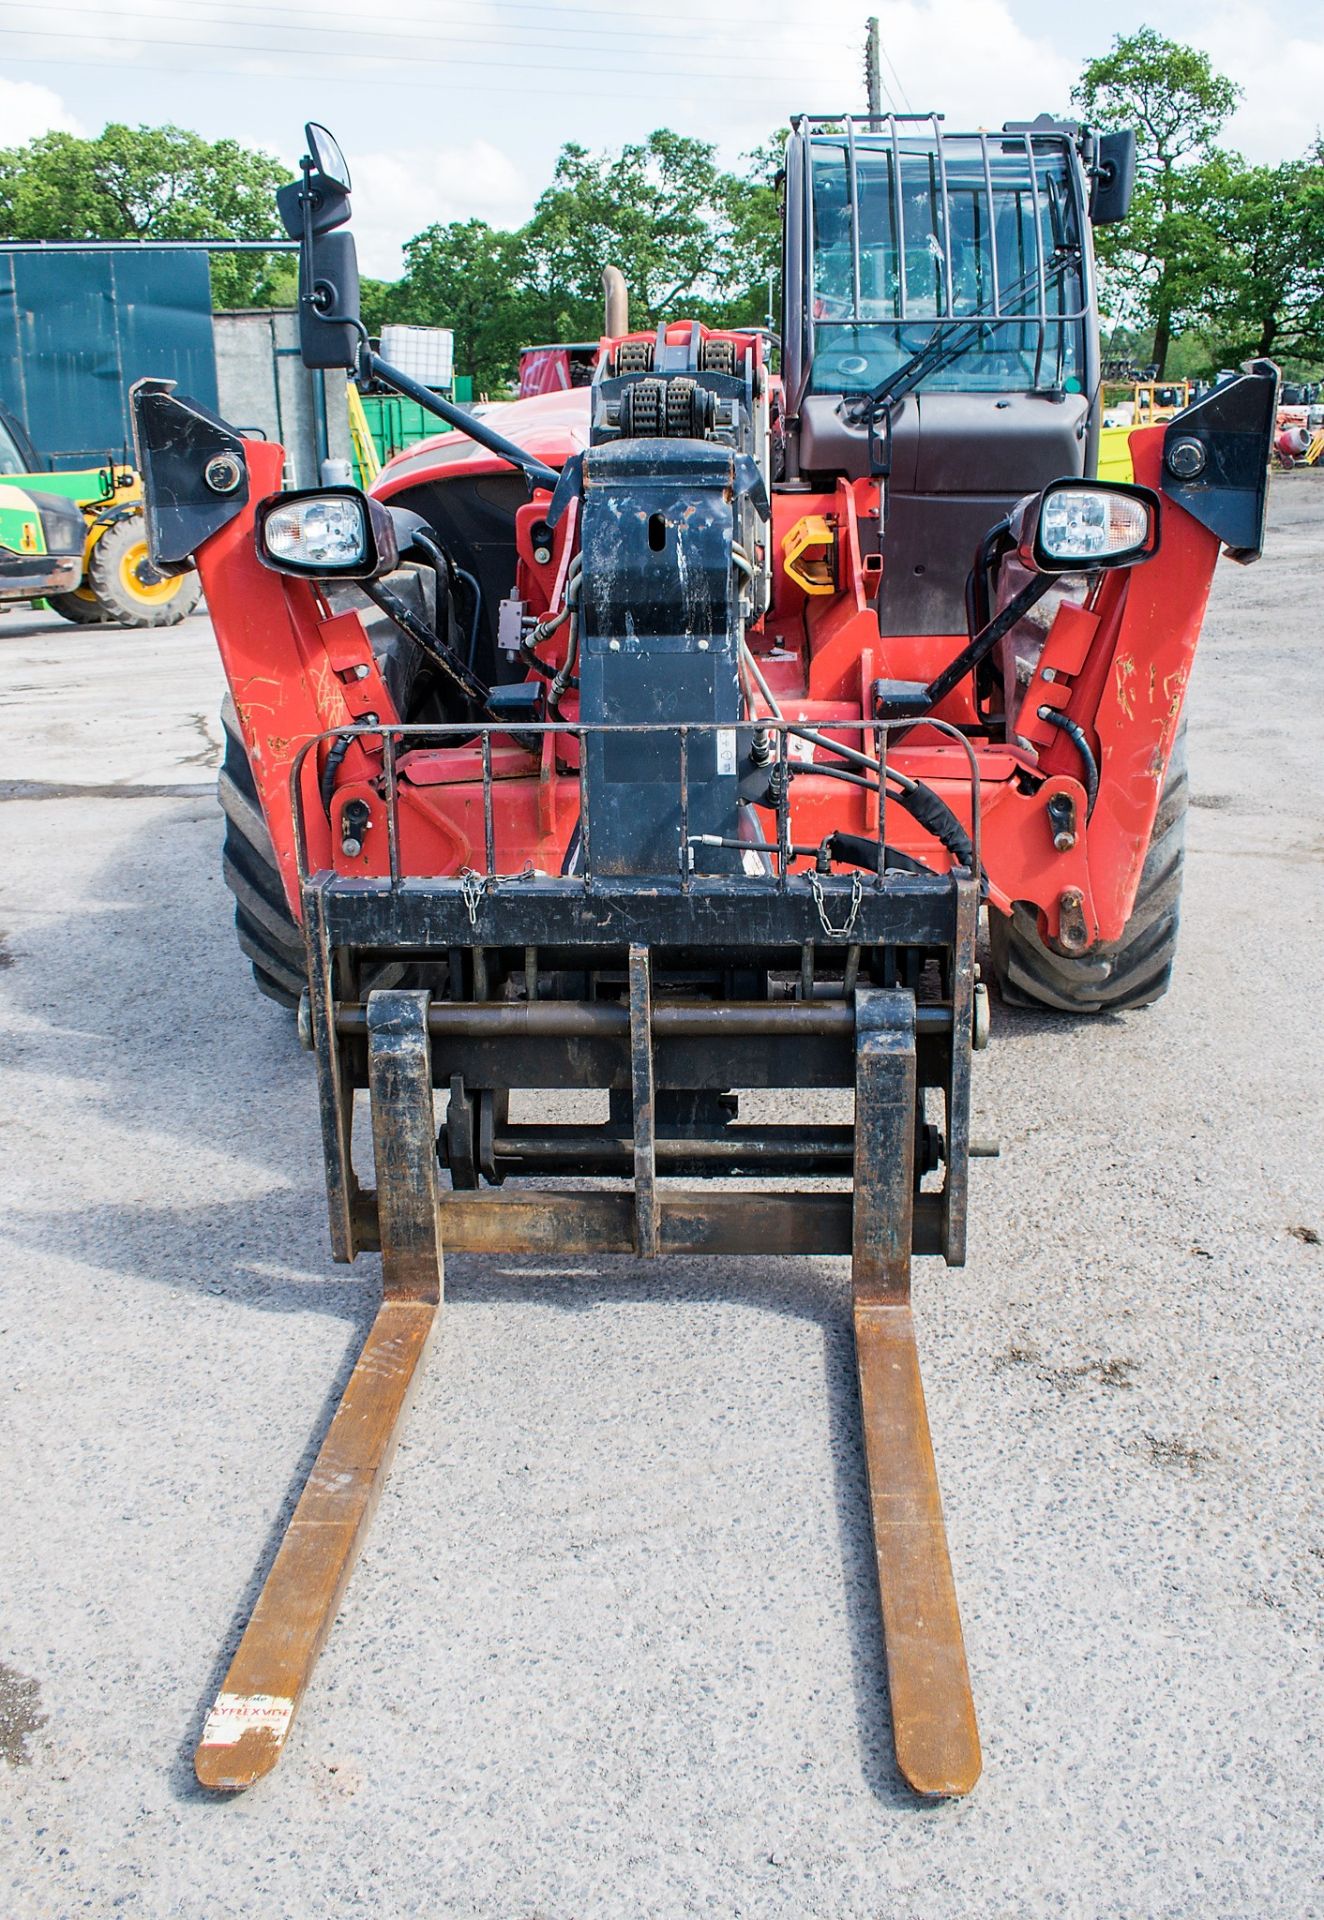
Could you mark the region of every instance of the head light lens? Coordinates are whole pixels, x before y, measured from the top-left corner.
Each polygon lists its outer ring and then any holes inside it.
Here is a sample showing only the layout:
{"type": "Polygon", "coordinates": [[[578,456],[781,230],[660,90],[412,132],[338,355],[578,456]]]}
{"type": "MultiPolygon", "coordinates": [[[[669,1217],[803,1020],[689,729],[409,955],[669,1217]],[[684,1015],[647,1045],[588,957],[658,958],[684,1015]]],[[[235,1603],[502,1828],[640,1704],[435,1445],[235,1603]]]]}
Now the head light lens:
{"type": "Polygon", "coordinates": [[[362,501],[347,495],[310,495],[272,508],[265,520],[261,534],[267,553],[275,563],[334,572],[363,566],[369,555],[369,536],[366,510],[362,501]]]}
{"type": "Polygon", "coordinates": [[[1129,494],[1102,489],[1066,488],[1045,495],[1038,528],[1038,545],[1045,558],[1054,562],[1106,561],[1145,547],[1150,535],[1150,510],[1145,501],[1129,494]]]}

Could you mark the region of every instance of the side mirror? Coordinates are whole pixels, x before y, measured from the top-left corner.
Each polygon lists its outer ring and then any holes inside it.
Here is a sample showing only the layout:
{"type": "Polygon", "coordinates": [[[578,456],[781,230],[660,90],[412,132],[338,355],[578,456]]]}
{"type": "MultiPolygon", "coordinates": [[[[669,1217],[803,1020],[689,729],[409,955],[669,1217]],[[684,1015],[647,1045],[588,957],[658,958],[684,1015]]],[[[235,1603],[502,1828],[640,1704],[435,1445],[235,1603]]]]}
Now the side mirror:
{"type": "Polygon", "coordinates": [[[350,173],[338,144],[326,129],[315,123],[305,123],[305,138],[308,150],[302,158],[300,178],[279,189],[276,196],[277,209],[288,236],[303,241],[309,236],[325,233],[349,220],[350,173]]]}
{"type": "Polygon", "coordinates": [[[316,237],[306,259],[301,252],[299,311],[300,354],[306,368],[338,368],[351,371],[357,366],[363,331],[359,318],[360,294],[356,247],[352,233],[337,232],[316,237]]]}
{"type": "Polygon", "coordinates": [[[1010,516],[1010,532],[1020,564],[1029,572],[1044,575],[1089,572],[1132,565],[1153,557],[1159,546],[1159,500],[1151,490],[1138,486],[1065,479],[1021,500],[1010,516]]]}
{"type": "Polygon", "coordinates": [[[326,128],[317,123],[306,123],[305,132],[314,168],[325,183],[340,188],[347,195],[351,188],[349,169],[338,143],[326,128]]]}
{"type": "Polygon", "coordinates": [[[299,311],[301,359],[308,368],[355,368],[364,334],[359,315],[359,276],[353,235],[335,231],[350,219],[350,174],[335,137],[317,123],[306,123],[305,134],[308,150],[301,161],[301,177],[277,191],[277,210],[288,235],[300,240],[299,311]]]}
{"type": "Polygon", "coordinates": [[[1089,216],[1094,225],[1114,224],[1126,218],[1130,208],[1138,162],[1135,130],[1127,129],[1098,135],[1094,177],[1091,190],[1089,216]]]}

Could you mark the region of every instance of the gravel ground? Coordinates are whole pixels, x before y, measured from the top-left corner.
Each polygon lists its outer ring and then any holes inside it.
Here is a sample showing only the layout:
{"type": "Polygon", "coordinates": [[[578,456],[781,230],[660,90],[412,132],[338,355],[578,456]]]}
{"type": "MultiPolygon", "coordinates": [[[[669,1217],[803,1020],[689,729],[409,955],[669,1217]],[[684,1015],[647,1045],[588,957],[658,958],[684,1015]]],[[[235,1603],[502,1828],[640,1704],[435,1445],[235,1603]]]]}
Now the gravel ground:
{"type": "Polygon", "coordinates": [[[192,1785],[191,1746],[369,1315],[376,1276],[328,1262],[311,1071],[281,1014],[253,994],[230,932],[213,787],[221,674],[202,618],[169,635],[87,631],[11,613],[0,619],[3,1245],[0,1364],[5,1517],[0,1564],[0,1910],[16,1919],[95,1913],[208,1920],[453,1914],[480,1920],[619,1920],[692,1915],[943,1920],[948,1916],[1293,1916],[1321,1915],[1319,1634],[1324,1586],[1319,1315],[1324,1203],[1319,994],[1324,823],[1319,585],[1324,564],[1324,474],[1277,481],[1265,562],[1220,571],[1191,701],[1192,844],[1179,979],[1158,1008],[1093,1024],[997,1013],[992,1049],[976,1063],[976,1130],[1000,1135],[1003,1158],[974,1166],[970,1265],[916,1269],[925,1374],[985,1752],[985,1778],[966,1803],[920,1805],[898,1783],[890,1750],[841,1261],[555,1269],[450,1261],[448,1315],[367,1546],[281,1769],[246,1798],[215,1802],[192,1785]]]}

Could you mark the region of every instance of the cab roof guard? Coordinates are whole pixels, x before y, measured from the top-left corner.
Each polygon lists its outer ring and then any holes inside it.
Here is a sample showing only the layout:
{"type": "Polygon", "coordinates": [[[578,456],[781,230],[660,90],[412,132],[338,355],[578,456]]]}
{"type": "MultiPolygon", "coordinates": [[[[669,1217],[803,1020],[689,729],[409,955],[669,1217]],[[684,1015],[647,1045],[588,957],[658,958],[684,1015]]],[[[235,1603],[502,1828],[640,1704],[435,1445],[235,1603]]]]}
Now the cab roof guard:
{"type": "MultiPolygon", "coordinates": [[[[1037,328],[1033,386],[1039,388],[1048,329],[1083,322],[1090,310],[1081,237],[1084,226],[1077,124],[1042,119],[1033,123],[1008,123],[1001,132],[945,130],[942,114],[890,114],[794,115],[790,148],[800,148],[800,165],[788,168],[786,277],[788,394],[793,412],[810,382],[817,329],[927,324],[937,331],[979,320],[1012,321],[1037,328]],[[1034,245],[1033,264],[1026,274],[1004,285],[996,242],[987,248],[993,302],[985,310],[953,310],[952,289],[956,285],[951,223],[952,155],[962,150],[978,164],[972,178],[989,236],[996,234],[996,193],[1029,189],[1034,245]],[[813,155],[830,144],[844,150],[850,215],[851,313],[837,316],[815,316],[815,228],[813,155]],[[885,317],[863,313],[861,292],[860,153],[889,155],[890,199],[897,270],[896,310],[885,317]],[[903,161],[920,162],[929,157],[932,222],[924,239],[941,254],[940,297],[931,302],[939,311],[918,311],[912,295],[907,260],[903,161]],[[1048,148],[1064,156],[1070,204],[1060,210],[1071,248],[1067,259],[1050,258],[1044,246],[1045,195],[1036,158],[1048,148]],[[1079,306],[1067,307],[1060,289],[1063,265],[1079,263],[1082,296],[1079,306]],[[791,227],[798,226],[799,263],[793,260],[791,227]],[[1015,176],[1006,173],[1005,161],[1013,156],[1022,163],[1015,176]],[[803,308],[790,325],[799,286],[803,289],[803,308]]],[[[965,168],[959,187],[964,194],[971,191],[971,169],[965,168]]]]}

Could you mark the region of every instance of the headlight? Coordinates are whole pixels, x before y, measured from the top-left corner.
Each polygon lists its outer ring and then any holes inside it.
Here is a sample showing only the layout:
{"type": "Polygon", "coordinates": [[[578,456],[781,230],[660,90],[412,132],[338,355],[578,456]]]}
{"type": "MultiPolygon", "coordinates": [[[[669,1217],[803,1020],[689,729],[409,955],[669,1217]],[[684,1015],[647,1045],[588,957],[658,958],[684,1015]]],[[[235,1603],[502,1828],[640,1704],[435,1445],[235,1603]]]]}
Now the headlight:
{"type": "Polygon", "coordinates": [[[264,535],[268,556],[278,561],[295,561],[306,566],[327,566],[333,570],[346,566],[357,566],[367,555],[367,520],[361,503],[344,497],[310,498],[275,509],[265,522],[264,535]]]}
{"type": "Polygon", "coordinates": [[[371,578],[395,565],[398,557],[393,526],[388,510],[353,487],[275,495],[259,506],[255,525],[258,559],[275,570],[303,575],[371,578]]]}
{"type": "Polygon", "coordinates": [[[1075,480],[1059,482],[1020,503],[1013,516],[1014,533],[1022,565],[1041,573],[1088,571],[1132,564],[1152,556],[1158,547],[1159,509],[1157,496],[1146,488],[1075,480]]]}
{"type": "Polygon", "coordinates": [[[1044,556],[1057,560],[1078,562],[1100,557],[1111,557],[1144,545],[1149,533],[1149,514],[1145,503],[1132,497],[1097,492],[1071,491],[1047,495],[1040,520],[1039,539],[1044,556]]]}

